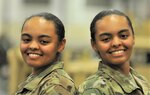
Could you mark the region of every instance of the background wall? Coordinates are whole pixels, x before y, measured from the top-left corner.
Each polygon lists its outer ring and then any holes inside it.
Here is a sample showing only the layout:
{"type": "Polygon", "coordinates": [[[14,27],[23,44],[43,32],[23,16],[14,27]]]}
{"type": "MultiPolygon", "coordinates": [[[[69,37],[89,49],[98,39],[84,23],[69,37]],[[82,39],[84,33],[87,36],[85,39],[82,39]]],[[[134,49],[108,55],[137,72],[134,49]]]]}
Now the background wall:
{"type": "MultiPolygon", "coordinates": [[[[140,72],[150,81],[150,73],[149,69],[150,65],[150,12],[149,10],[150,0],[0,0],[0,41],[1,41],[0,45],[1,49],[0,56],[3,59],[0,59],[0,71],[1,69],[0,78],[0,85],[1,83],[5,86],[0,87],[0,95],[6,95],[9,91],[8,87],[9,79],[9,69],[10,71],[8,60],[5,56],[8,50],[14,47],[19,46],[20,36],[20,31],[24,20],[29,16],[36,13],[43,12],[49,12],[54,14],[60,18],[64,24],[66,29],[66,36],[67,42],[66,47],[63,53],[64,54],[63,58],[65,62],[65,68],[73,78],[78,86],[82,82],[88,76],[93,73],[97,70],[98,60],[94,52],[91,47],[90,42],[90,30],[89,32],[90,23],[96,14],[104,9],[117,9],[122,11],[128,15],[132,20],[135,31],[135,38],[136,42],[135,47],[132,58],[133,66],[140,72]],[[90,72],[86,71],[91,68],[90,72]],[[83,67],[81,71],[81,67],[83,67]]],[[[14,72],[10,74],[15,74],[14,72]]]]}

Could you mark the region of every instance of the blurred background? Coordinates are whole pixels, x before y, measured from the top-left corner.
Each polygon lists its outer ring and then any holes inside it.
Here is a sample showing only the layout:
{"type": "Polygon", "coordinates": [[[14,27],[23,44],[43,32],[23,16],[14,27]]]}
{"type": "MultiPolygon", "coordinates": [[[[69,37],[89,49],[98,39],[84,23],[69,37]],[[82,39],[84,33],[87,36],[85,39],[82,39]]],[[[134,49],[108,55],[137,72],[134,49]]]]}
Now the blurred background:
{"type": "Polygon", "coordinates": [[[97,71],[98,63],[99,59],[97,57],[95,53],[92,49],[90,43],[90,33],[89,28],[92,20],[95,15],[104,9],[116,9],[122,11],[130,17],[132,21],[135,32],[135,42],[136,42],[131,62],[133,67],[140,73],[147,78],[150,83],[150,23],[150,12],[149,10],[150,0],[0,0],[0,59],[0,95],[13,95],[17,88],[17,85],[27,77],[30,73],[31,69],[24,63],[22,59],[18,48],[20,39],[20,31],[23,23],[25,19],[33,14],[41,12],[49,12],[54,14],[61,19],[65,26],[66,32],[66,36],[67,42],[66,47],[63,53],[63,59],[65,62],[65,69],[74,80],[77,87],[81,83],[90,75],[97,71]]]}

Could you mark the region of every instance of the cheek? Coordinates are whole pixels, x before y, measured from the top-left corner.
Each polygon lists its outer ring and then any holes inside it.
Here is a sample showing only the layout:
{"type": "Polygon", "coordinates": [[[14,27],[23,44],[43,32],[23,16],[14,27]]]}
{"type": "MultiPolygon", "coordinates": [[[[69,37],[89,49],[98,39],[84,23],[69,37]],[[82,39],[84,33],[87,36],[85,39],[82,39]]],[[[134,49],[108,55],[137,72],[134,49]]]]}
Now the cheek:
{"type": "Polygon", "coordinates": [[[134,45],[134,40],[130,40],[123,42],[125,43],[127,47],[132,49],[134,45]]]}
{"type": "Polygon", "coordinates": [[[100,53],[106,52],[109,48],[109,45],[107,44],[98,44],[98,47],[97,47],[100,53]]]}
{"type": "Polygon", "coordinates": [[[43,52],[45,52],[45,54],[50,55],[54,55],[57,51],[57,47],[54,45],[48,45],[50,46],[46,46],[42,48],[43,52]]]}
{"type": "Polygon", "coordinates": [[[105,57],[107,53],[106,53],[108,49],[108,46],[106,45],[100,45],[96,48],[98,48],[98,53],[100,58],[104,58],[105,57]]]}
{"type": "Polygon", "coordinates": [[[20,43],[20,50],[22,53],[26,50],[27,46],[27,45],[20,43]]]}

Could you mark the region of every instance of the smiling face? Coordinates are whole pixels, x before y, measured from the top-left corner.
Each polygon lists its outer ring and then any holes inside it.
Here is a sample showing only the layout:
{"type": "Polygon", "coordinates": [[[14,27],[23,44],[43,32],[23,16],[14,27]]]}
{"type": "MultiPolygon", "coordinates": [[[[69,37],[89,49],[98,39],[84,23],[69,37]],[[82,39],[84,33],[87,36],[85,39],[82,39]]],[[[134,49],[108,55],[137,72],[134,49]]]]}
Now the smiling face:
{"type": "Polygon", "coordinates": [[[96,22],[96,26],[95,41],[91,40],[91,43],[94,50],[99,53],[99,54],[102,59],[103,63],[111,65],[118,65],[123,64],[127,62],[129,62],[130,57],[132,52],[132,50],[134,43],[134,36],[132,32],[131,28],[128,24],[127,20],[124,16],[114,15],[110,15],[106,16],[96,22]]]}
{"type": "Polygon", "coordinates": [[[35,68],[39,68],[47,65],[56,60],[56,55],[58,52],[62,52],[64,48],[65,44],[65,39],[59,43],[58,36],[56,33],[55,23],[54,25],[53,21],[48,21],[41,17],[32,17],[32,18],[26,21],[23,27],[23,29],[21,33],[21,37],[20,48],[22,55],[26,63],[35,68]]]}

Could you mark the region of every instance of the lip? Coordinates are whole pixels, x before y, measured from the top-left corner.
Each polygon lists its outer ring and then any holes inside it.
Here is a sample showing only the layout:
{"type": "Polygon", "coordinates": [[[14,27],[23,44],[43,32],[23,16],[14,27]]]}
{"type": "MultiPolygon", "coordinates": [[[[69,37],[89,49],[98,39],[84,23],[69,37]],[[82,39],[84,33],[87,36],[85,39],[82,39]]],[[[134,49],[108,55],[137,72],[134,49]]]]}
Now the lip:
{"type": "Polygon", "coordinates": [[[29,53],[31,54],[28,54],[28,57],[31,59],[37,59],[42,56],[38,54],[29,53]]]}
{"type": "Polygon", "coordinates": [[[109,51],[109,53],[111,56],[118,57],[124,56],[125,52],[127,49],[117,49],[119,50],[115,50],[109,51]]]}
{"type": "Polygon", "coordinates": [[[34,52],[29,52],[25,54],[31,59],[37,59],[41,57],[42,56],[44,55],[40,53],[34,53],[36,52],[32,53],[34,52]]]}
{"type": "Polygon", "coordinates": [[[110,54],[115,53],[120,53],[126,51],[126,49],[120,49],[116,50],[113,50],[109,51],[110,54]]]}
{"type": "Polygon", "coordinates": [[[33,54],[34,55],[38,55],[42,56],[42,54],[40,53],[31,52],[27,52],[27,55],[33,54]]]}

